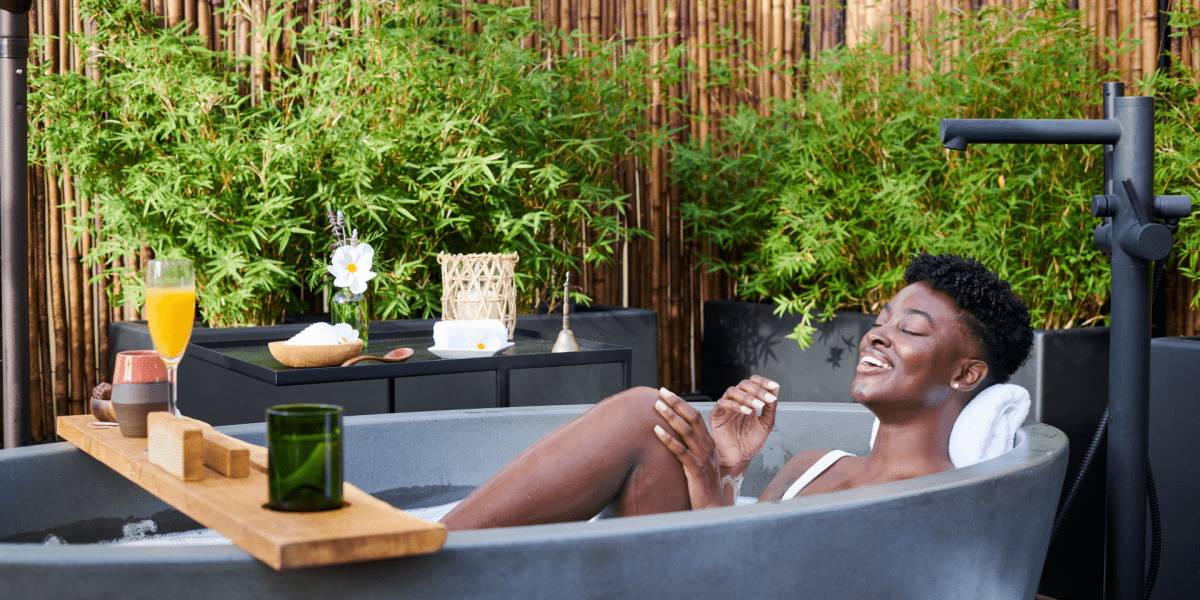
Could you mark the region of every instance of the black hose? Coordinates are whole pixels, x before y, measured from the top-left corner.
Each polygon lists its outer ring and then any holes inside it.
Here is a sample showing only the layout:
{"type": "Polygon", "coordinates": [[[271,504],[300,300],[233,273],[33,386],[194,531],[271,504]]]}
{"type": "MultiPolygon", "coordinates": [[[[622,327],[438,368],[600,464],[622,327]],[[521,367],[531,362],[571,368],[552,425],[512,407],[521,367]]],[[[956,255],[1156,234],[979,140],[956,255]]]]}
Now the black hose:
{"type": "Polygon", "coordinates": [[[1147,496],[1151,526],[1151,549],[1144,587],[1143,600],[1149,600],[1154,585],[1161,561],[1161,548],[1162,540],[1161,517],[1151,464],[1147,456],[1145,467],[1147,496]]]}
{"type": "Polygon", "coordinates": [[[1078,467],[1074,478],[1067,492],[1064,496],[1056,515],[1051,536],[1051,546],[1056,539],[1085,477],[1089,473],[1097,455],[1106,437],[1109,412],[1107,406],[1088,447],[1078,467]]]}

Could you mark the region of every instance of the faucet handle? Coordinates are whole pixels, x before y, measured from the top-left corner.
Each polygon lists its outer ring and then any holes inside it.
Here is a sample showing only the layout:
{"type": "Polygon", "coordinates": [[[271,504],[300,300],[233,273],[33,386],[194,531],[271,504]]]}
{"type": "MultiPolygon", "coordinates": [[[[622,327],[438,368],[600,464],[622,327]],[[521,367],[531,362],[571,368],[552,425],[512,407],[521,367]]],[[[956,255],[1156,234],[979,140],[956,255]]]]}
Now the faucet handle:
{"type": "Polygon", "coordinates": [[[1152,223],[1151,219],[1147,216],[1141,203],[1140,199],[1131,178],[1126,178],[1121,182],[1126,193],[1126,197],[1130,203],[1137,219],[1140,225],[1147,226],[1152,223]]]}
{"type": "Polygon", "coordinates": [[[1137,225],[1131,224],[1120,233],[1120,245],[1128,254],[1145,260],[1158,261],[1165,259],[1169,253],[1173,242],[1173,236],[1169,228],[1163,224],[1155,223],[1147,216],[1131,179],[1127,178],[1122,181],[1126,198],[1130,203],[1138,221],[1137,225]]]}
{"type": "Polygon", "coordinates": [[[1110,195],[1096,195],[1092,197],[1091,206],[1091,213],[1093,217],[1102,218],[1106,218],[1115,216],[1119,205],[1119,200],[1116,196],[1110,195]]]}
{"type": "Polygon", "coordinates": [[[1189,215],[1192,210],[1191,197],[1184,195],[1162,195],[1154,197],[1153,208],[1155,216],[1166,219],[1180,219],[1189,215]]]}

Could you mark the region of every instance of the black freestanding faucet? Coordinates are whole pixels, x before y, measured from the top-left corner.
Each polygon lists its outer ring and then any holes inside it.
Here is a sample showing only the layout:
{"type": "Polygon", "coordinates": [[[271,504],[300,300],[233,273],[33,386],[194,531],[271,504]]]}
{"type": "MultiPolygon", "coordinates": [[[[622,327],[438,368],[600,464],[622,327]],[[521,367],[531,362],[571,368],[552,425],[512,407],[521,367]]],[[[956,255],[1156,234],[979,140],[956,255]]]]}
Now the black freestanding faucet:
{"type": "Polygon", "coordinates": [[[1188,196],[1155,196],[1153,192],[1154,172],[1154,101],[1152,97],[1124,97],[1124,83],[1106,82],[1103,87],[1103,120],[942,119],[940,129],[941,141],[947,149],[964,150],[971,143],[1104,144],[1104,194],[1092,197],[1092,215],[1104,219],[1094,232],[1095,246],[1111,258],[1111,300],[1109,426],[1107,454],[1107,523],[1106,598],[1121,600],[1141,599],[1143,593],[1145,560],[1146,485],[1144,467],[1147,460],[1150,339],[1150,261],[1162,261],[1169,253],[1178,220],[1191,212],[1191,202],[1188,196]],[[1167,225],[1153,222],[1156,216],[1165,220],[1167,225]]]}

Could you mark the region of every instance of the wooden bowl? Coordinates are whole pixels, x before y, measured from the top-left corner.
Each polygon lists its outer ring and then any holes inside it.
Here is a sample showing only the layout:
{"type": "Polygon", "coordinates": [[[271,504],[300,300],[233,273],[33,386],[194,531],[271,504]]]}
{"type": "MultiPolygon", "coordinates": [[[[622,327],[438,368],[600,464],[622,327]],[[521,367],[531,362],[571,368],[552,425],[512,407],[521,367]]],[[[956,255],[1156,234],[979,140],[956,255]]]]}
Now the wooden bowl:
{"type": "Polygon", "coordinates": [[[364,345],[361,339],[352,343],[329,345],[289,345],[283,341],[269,342],[268,347],[273,357],[281,363],[287,366],[297,368],[338,366],[350,358],[360,354],[364,345]]]}

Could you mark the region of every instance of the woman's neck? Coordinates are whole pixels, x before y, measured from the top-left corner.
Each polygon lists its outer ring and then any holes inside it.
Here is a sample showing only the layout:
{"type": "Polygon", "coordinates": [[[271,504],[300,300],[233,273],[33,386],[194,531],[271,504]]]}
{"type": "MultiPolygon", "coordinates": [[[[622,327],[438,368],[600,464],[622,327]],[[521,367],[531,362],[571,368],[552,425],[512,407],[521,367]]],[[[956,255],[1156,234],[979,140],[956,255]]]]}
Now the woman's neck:
{"type": "Polygon", "coordinates": [[[896,411],[880,416],[880,425],[871,452],[863,463],[863,476],[871,480],[892,481],[941,472],[953,468],[948,451],[949,439],[956,420],[965,403],[952,400],[944,403],[938,408],[925,407],[921,410],[907,414],[896,411]]]}

